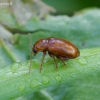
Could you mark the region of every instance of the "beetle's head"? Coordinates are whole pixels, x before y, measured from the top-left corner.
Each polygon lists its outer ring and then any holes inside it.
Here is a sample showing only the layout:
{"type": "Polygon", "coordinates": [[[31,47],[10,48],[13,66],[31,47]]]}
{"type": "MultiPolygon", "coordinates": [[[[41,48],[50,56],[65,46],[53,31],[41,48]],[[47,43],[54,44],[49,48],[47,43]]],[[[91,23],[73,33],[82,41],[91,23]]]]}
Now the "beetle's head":
{"type": "Polygon", "coordinates": [[[37,54],[37,50],[33,48],[33,52],[34,56],[37,54]]]}
{"type": "Polygon", "coordinates": [[[34,55],[35,55],[39,52],[43,52],[46,51],[48,44],[48,40],[46,39],[41,39],[35,43],[32,49],[34,55]]]}

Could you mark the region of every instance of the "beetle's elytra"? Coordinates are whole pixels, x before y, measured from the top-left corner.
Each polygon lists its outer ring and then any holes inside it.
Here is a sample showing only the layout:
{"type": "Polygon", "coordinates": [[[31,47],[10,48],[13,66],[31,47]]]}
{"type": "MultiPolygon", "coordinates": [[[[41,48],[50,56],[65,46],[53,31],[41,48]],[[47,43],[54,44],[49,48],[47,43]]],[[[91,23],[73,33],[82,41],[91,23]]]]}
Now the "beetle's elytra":
{"type": "Polygon", "coordinates": [[[43,56],[41,65],[40,66],[40,73],[42,69],[42,63],[43,65],[44,58],[46,54],[47,51],[49,55],[49,56],[53,58],[56,65],[56,69],[58,69],[57,63],[56,62],[55,57],[62,61],[64,64],[65,66],[64,60],[72,59],[77,57],[81,54],[80,53],[78,49],[75,45],[70,42],[66,40],[64,40],[60,38],[48,37],[50,38],[46,38],[38,40],[33,46],[32,49],[33,54],[35,55],[39,52],[43,52],[43,56]]]}

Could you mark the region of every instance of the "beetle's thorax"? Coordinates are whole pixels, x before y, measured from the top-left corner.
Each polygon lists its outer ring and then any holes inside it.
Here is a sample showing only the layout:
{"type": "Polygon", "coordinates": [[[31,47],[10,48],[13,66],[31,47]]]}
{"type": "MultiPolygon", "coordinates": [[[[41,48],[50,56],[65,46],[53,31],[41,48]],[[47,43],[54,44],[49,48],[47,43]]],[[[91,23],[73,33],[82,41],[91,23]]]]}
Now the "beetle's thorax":
{"type": "Polygon", "coordinates": [[[34,44],[33,49],[34,51],[35,49],[36,53],[41,52],[43,52],[47,50],[48,44],[48,40],[46,39],[42,39],[38,41],[34,44]]]}
{"type": "Polygon", "coordinates": [[[51,37],[47,38],[48,40],[48,45],[52,44],[50,43],[55,43],[55,38],[51,37]]]}

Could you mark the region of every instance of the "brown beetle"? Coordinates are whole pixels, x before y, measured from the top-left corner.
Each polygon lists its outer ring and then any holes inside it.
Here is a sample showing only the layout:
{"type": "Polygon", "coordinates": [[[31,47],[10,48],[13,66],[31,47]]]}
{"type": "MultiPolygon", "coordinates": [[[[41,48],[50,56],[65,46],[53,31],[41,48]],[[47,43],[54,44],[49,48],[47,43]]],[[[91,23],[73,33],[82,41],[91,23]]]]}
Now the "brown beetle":
{"type": "Polygon", "coordinates": [[[81,54],[80,53],[77,47],[75,46],[70,42],[66,40],[64,40],[60,38],[48,37],[50,38],[46,38],[38,40],[33,46],[32,49],[33,54],[35,55],[39,52],[43,52],[43,56],[41,65],[40,66],[40,73],[42,69],[42,66],[44,59],[45,56],[47,51],[48,51],[49,56],[53,58],[56,65],[56,69],[58,69],[57,62],[56,64],[55,55],[56,57],[57,58],[63,62],[65,66],[64,60],[72,59],[77,57],[81,54]]]}

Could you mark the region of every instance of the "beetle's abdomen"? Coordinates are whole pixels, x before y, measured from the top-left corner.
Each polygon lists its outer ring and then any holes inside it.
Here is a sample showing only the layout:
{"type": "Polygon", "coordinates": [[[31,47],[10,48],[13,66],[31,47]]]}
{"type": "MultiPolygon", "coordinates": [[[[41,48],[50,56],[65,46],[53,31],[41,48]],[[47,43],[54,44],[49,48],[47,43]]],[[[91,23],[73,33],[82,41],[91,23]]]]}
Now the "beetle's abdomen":
{"type": "Polygon", "coordinates": [[[80,53],[77,47],[74,46],[71,42],[64,40],[63,40],[59,38],[49,38],[48,47],[48,51],[55,55],[56,56],[61,56],[71,58],[75,58],[79,56],[80,54],[80,53]]]}

